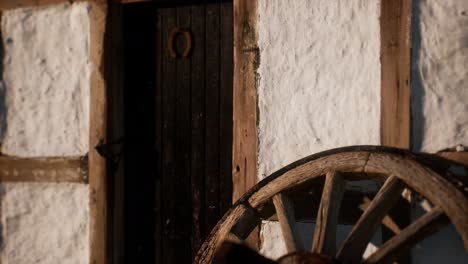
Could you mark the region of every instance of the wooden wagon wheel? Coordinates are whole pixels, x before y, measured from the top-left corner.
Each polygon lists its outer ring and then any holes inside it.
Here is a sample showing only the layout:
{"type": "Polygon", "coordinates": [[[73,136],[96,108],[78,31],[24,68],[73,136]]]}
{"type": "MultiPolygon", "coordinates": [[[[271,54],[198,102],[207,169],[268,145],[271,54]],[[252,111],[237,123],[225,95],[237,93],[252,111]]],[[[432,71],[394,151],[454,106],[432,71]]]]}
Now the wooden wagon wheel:
{"type": "MultiPolygon", "coordinates": [[[[439,230],[446,225],[452,223],[462,239],[465,249],[468,249],[468,206],[467,183],[448,174],[447,166],[433,158],[429,160],[424,156],[397,149],[372,146],[360,146],[336,149],[316,154],[297,161],[279,170],[259,183],[234,204],[218,223],[200,249],[193,263],[213,263],[214,255],[224,240],[235,237],[241,241],[246,238],[262,219],[268,219],[275,214],[280,223],[282,234],[289,254],[279,259],[278,263],[331,263],[327,259],[344,263],[390,263],[403,252],[411,248],[418,242],[439,230]],[[389,211],[402,196],[405,189],[418,194],[433,205],[432,209],[383,244],[380,248],[365,260],[362,256],[367,245],[389,211]],[[377,181],[383,184],[362,214],[358,218],[348,236],[338,249],[335,249],[335,237],[337,225],[340,221],[338,212],[342,203],[346,203],[349,190],[345,188],[347,182],[363,179],[377,181]],[[323,189],[318,200],[319,205],[316,211],[316,224],[311,249],[303,248],[298,238],[294,206],[289,198],[293,198],[297,190],[303,186],[321,183],[323,189]],[[323,262],[314,262],[310,258],[323,258],[323,262]]],[[[270,263],[277,263],[258,256],[270,263]]],[[[304,197],[299,200],[309,199],[304,197]]]]}

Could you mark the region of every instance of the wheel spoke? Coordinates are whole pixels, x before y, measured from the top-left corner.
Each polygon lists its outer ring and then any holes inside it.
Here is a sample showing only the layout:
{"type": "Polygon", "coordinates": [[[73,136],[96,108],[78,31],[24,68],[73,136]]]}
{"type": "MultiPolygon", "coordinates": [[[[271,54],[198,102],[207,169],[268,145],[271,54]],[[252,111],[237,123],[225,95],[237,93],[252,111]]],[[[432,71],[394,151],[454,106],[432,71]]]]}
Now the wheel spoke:
{"type": "Polygon", "coordinates": [[[295,216],[293,207],[290,201],[286,195],[279,193],[273,197],[273,203],[275,207],[277,216],[280,224],[281,230],[286,246],[286,248],[289,253],[302,250],[303,248],[302,244],[298,235],[297,228],[295,220],[295,216]]]}
{"type": "Polygon", "coordinates": [[[226,238],[225,241],[228,241],[233,243],[242,244],[245,242],[235,234],[233,233],[229,233],[226,238]]]}
{"type": "Polygon", "coordinates": [[[389,240],[380,247],[378,251],[371,255],[365,262],[366,264],[377,263],[392,263],[394,259],[398,257],[398,255],[414,246],[418,242],[435,233],[449,223],[449,219],[440,208],[434,208],[409,226],[401,231],[400,233],[389,240]]]}
{"type": "Polygon", "coordinates": [[[361,216],[342,245],[337,256],[338,259],[347,263],[360,263],[364,250],[378,227],[387,213],[399,199],[404,188],[404,183],[395,176],[390,176],[374,198],[365,212],[361,216]]]}
{"type": "Polygon", "coordinates": [[[333,172],[327,173],[320,204],[317,216],[317,220],[315,228],[312,248],[312,252],[331,256],[335,256],[336,246],[336,231],[338,223],[338,217],[345,189],[345,182],[340,174],[333,172]]]}
{"type": "MultiPolygon", "coordinates": [[[[388,215],[387,215],[383,218],[382,223],[383,225],[395,234],[399,234],[401,230],[397,223],[388,215]]],[[[371,201],[368,197],[364,197],[363,201],[359,206],[359,208],[363,211],[365,211],[369,206],[371,202],[371,201]]]]}

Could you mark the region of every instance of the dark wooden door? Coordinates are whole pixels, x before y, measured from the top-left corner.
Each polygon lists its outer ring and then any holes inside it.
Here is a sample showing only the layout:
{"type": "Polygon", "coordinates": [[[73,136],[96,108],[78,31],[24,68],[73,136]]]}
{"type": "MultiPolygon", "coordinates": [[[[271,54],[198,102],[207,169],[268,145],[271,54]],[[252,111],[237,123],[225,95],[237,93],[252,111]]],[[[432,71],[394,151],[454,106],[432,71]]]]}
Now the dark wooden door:
{"type": "MultiPolygon", "coordinates": [[[[230,206],[232,197],[231,159],[232,143],[232,87],[233,65],[233,25],[232,2],[216,2],[188,5],[166,6],[148,4],[127,8],[124,19],[140,22],[126,27],[126,146],[126,221],[125,225],[126,259],[127,263],[191,263],[193,257],[205,237],[230,206]],[[188,29],[192,38],[192,48],[187,58],[172,58],[168,48],[168,39],[172,30],[177,27],[188,29]]],[[[182,33],[173,38],[175,51],[180,55],[188,43],[182,33]]]]}

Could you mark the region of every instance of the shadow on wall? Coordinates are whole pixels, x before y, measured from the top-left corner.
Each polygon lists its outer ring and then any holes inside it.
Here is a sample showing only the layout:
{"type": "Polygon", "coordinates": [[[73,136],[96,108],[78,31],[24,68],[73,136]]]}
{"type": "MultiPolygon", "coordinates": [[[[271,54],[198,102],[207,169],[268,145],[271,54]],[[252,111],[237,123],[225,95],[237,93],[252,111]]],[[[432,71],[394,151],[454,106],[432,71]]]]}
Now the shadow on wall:
{"type": "Polygon", "coordinates": [[[6,101],[5,103],[6,95],[6,89],[4,85],[3,78],[3,60],[4,56],[3,39],[2,34],[0,29],[0,146],[3,139],[6,129],[6,101]]]}
{"type": "Polygon", "coordinates": [[[421,6],[415,1],[412,6],[412,36],[411,34],[412,42],[412,66],[411,73],[412,71],[411,82],[411,141],[412,143],[411,150],[420,150],[422,147],[422,137],[425,125],[424,122],[423,106],[425,94],[423,87],[421,72],[417,68],[420,62],[420,55],[419,51],[421,47],[421,6]]]}

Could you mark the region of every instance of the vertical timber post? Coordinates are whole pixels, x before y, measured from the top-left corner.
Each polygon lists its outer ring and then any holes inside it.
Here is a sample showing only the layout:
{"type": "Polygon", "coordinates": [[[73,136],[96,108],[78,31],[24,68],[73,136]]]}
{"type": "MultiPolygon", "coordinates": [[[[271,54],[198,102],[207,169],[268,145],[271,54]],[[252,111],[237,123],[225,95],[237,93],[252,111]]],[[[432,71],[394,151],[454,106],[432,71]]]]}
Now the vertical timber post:
{"type": "Polygon", "coordinates": [[[106,141],[107,117],[106,87],[104,77],[104,41],[107,11],[107,3],[103,0],[90,2],[91,11],[90,24],[90,59],[92,64],[91,77],[90,106],[89,164],[90,220],[90,264],[104,264],[107,260],[107,191],[106,172],[106,162],[104,158],[98,154],[95,147],[106,141]]]}
{"type": "MultiPolygon", "coordinates": [[[[411,119],[410,100],[411,48],[411,0],[381,0],[381,7],[380,25],[381,33],[381,145],[395,147],[406,149],[410,149],[411,119]]],[[[401,200],[397,205],[389,214],[398,225],[402,228],[410,223],[410,206],[401,200]]],[[[382,236],[384,240],[388,240],[394,234],[389,230],[383,227],[382,236]]],[[[400,257],[398,263],[411,263],[411,256],[407,254],[400,257]]]]}
{"type": "MultiPolygon", "coordinates": [[[[234,0],[233,6],[234,16],[234,67],[233,90],[233,192],[233,201],[238,199],[257,182],[257,132],[256,128],[257,124],[257,70],[259,63],[259,50],[257,44],[258,37],[257,26],[257,0],[234,0]]],[[[248,244],[253,247],[258,247],[258,239],[259,231],[257,227],[248,240],[248,244]]]]}

